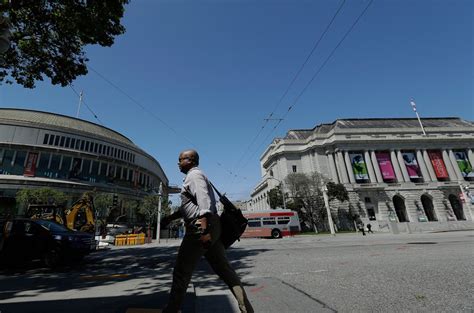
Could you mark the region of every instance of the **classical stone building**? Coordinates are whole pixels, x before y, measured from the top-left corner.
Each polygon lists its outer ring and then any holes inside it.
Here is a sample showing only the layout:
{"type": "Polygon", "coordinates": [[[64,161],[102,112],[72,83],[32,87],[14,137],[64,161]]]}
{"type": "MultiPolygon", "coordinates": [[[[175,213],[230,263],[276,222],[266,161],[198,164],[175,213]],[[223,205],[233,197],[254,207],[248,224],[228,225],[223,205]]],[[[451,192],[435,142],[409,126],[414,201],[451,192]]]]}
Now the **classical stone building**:
{"type": "Polygon", "coordinates": [[[118,195],[118,202],[123,199],[140,199],[156,190],[162,182],[165,195],[170,191],[168,180],[158,161],[123,135],[111,129],[83,120],[62,115],[44,112],[16,109],[0,109],[0,209],[8,209],[15,206],[15,195],[18,190],[25,188],[51,187],[77,198],[85,191],[95,190],[118,195]]]}
{"type": "Polygon", "coordinates": [[[455,229],[474,229],[474,216],[470,190],[474,187],[474,172],[472,168],[474,161],[474,123],[458,118],[427,118],[421,119],[427,135],[423,135],[418,119],[400,118],[376,118],[372,119],[339,119],[330,124],[322,124],[312,129],[290,130],[284,138],[276,138],[261,157],[262,180],[255,188],[251,196],[252,209],[268,209],[267,192],[281,183],[289,173],[300,172],[304,173],[319,172],[334,182],[344,184],[349,193],[350,201],[330,210],[351,209],[361,216],[365,223],[370,222],[374,230],[398,232],[408,232],[455,229]]]}

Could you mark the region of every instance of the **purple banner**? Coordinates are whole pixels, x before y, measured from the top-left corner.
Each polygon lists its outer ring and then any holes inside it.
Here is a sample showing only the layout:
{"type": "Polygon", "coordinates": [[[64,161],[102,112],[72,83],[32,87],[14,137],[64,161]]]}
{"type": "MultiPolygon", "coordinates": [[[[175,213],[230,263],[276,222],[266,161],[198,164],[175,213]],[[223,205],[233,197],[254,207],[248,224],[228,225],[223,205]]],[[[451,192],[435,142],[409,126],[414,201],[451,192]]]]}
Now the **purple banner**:
{"type": "Polygon", "coordinates": [[[376,152],[376,157],[384,180],[394,180],[396,176],[395,175],[394,171],[390,157],[390,154],[387,152],[376,152]]]}

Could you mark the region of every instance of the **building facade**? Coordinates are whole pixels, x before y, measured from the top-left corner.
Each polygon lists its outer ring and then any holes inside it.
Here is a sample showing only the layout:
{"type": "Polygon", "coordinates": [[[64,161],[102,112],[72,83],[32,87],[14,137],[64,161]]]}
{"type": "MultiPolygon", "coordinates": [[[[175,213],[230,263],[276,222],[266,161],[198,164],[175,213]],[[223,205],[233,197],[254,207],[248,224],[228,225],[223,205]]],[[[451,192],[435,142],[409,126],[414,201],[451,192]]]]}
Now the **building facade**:
{"type": "Polygon", "coordinates": [[[77,197],[86,191],[94,190],[118,195],[118,199],[140,199],[144,196],[156,192],[161,182],[165,194],[169,192],[168,180],[158,161],[137,146],[130,140],[116,131],[84,120],[51,113],[16,109],[0,109],[0,208],[7,208],[13,206],[16,192],[23,188],[50,187],[77,197]]]}
{"type": "Polygon", "coordinates": [[[262,180],[255,188],[251,196],[252,209],[259,210],[267,208],[267,192],[276,186],[284,187],[285,177],[291,173],[305,173],[318,172],[336,183],[344,184],[349,193],[350,201],[331,208],[332,212],[342,208],[346,210],[355,209],[366,224],[370,222],[374,229],[382,231],[403,232],[456,229],[474,229],[472,197],[474,182],[474,172],[472,168],[474,161],[474,123],[458,118],[431,118],[421,119],[427,135],[423,134],[417,119],[388,119],[341,119],[329,124],[322,124],[312,129],[290,130],[285,137],[275,139],[261,156],[262,180]]]}

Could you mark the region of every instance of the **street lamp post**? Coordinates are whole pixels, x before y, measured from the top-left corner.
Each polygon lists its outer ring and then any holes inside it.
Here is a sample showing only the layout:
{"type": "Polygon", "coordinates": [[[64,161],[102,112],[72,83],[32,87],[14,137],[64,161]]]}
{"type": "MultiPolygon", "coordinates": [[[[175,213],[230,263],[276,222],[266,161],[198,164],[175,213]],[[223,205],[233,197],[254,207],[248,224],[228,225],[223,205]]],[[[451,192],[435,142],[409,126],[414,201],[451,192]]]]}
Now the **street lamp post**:
{"type": "Polygon", "coordinates": [[[330,229],[332,235],[335,236],[335,231],[331,213],[330,211],[328,194],[328,190],[326,185],[324,185],[323,188],[323,196],[327,213],[328,217],[328,221],[330,229]]]}
{"type": "Polygon", "coordinates": [[[160,228],[161,212],[161,208],[162,186],[162,182],[160,182],[158,193],[158,205],[157,220],[156,237],[157,243],[160,243],[160,228]]]}
{"type": "Polygon", "coordinates": [[[282,196],[283,200],[283,208],[286,210],[285,192],[284,187],[284,182],[280,180],[273,177],[268,177],[271,179],[273,179],[279,182],[281,187],[282,196]]]}

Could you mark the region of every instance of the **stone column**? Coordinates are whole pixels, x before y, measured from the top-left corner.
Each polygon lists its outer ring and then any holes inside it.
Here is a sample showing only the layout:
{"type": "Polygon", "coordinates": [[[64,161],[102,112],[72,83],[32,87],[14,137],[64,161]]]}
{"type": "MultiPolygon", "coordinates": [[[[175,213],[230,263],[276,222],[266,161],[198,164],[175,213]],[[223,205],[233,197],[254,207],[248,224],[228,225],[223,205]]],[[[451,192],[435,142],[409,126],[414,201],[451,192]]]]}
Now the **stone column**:
{"type": "Polygon", "coordinates": [[[370,180],[371,183],[376,183],[377,181],[370,156],[369,151],[365,150],[367,151],[364,151],[365,162],[367,167],[370,180]]]}
{"type": "Polygon", "coordinates": [[[468,159],[472,167],[473,166],[474,168],[474,151],[473,153],[472,149],[468,149],[467,152],[468,159]]]}
{"type": "Polygon", "coordinates": [[[449,149],[448,151],[448,155],[452,165],[455,173],[457,177],[457,180],[464,181],[464,178],[460,170],[458,165],[454,154],[452,150],[453,149],[449,149]]]}
{"type": "Polygon", "coordinates": [[[347,170],[350,183],[356,183],[352,167],[349,156],[349,153],[346,151],[344,151],[344,158],[347,170]]]}
{"type": "Polygon", "coordinates": [[[383,179],[378,162],[376,156],[375,152],[373,149],[370,154],[371,154],[371,159],[374,169],[376,177],[378,183],[383,183],[383,179]]]}
{"type": "Polygon", "coordinates": [[[448,172],[449,178],[452,181],[456,181],[457,179],[457,177],[455,173],[450,160],[446,149],[443,149],[442,152],[442,158],[446,168],[448,172]]]}
{"type": "Polygon", "coordinates": [[[347,173],[346,167],[345,165],[344,158],[341,151],[338,151],[337,154],[337,158],[338,162],[341,181],[344,183],[349,183],[349,179],[347,173]]]}
{"type": "Polygon", "coordinates": [[[420,150],[416,150],[416,154],[417,162],[420,168],[423,178],[424,181],[427,182],[431,181],[431,177],[430,176],[426,165],[421,151],[420,150]]]}
{"type": "Polygon", "coordinates": [[[428,170],[430,176],[432,181],[437,181],[437,178],[430,160],[427,150],[424,149],[423,152],[423,157],[428,170]]]}
{"type": "Polygon", "coordinates": [[[335,183],[339,183],[338,172],[337,174],[336,166],[333,153],[327,152],[326,151],[329,164],[331,174],[332,178],[335,183]]]}
{"type": "Polygon", "coordinates": [[[410,182],[410,178],[407,170],[406,167],[403,157],[402,153],[399,149],[397,152],[398,165],[399,164],[402,173],[403,179],[404,177],[405,182],[410,182]]]}
{"type": "Polygon", "coordinates": [[[396,155],[395,151],[394,150],[390,150],[390,154],[392,165],[394,169],[396,176],[397,182],[404,182],[404,179],[401,172],[396,155]]]}

